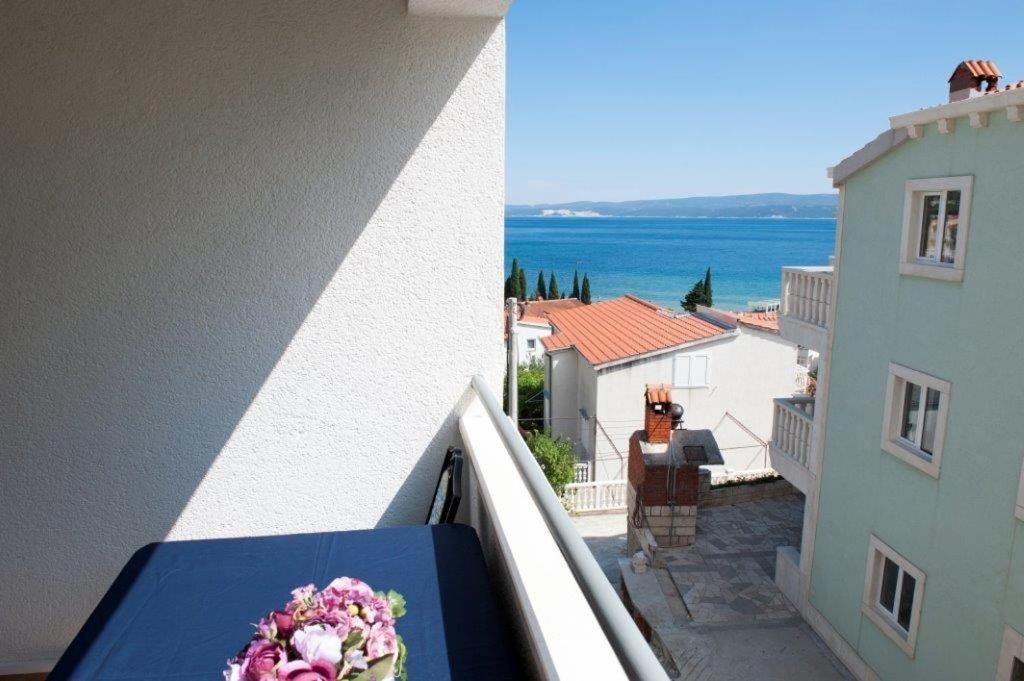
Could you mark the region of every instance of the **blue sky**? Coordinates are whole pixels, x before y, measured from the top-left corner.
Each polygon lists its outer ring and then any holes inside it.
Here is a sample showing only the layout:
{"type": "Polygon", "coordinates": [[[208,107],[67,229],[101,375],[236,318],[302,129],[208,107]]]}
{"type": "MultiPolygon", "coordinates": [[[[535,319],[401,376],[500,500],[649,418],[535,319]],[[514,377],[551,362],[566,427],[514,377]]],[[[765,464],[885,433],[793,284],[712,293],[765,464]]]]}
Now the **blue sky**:
{"type": "Polygon", "coordinates": [[[886,128],[890,116],[946,101],[948,75],[962,58],[992,59],[1001,67],[1005,82],[1024,79],[1024,2],[917,2],[795,2],[624,0],[515,0],[507,17],[508,73],[507,202],[516,203],[633,199],[778,191],[809,193],[832,191],[824,171],[886,128]]]}

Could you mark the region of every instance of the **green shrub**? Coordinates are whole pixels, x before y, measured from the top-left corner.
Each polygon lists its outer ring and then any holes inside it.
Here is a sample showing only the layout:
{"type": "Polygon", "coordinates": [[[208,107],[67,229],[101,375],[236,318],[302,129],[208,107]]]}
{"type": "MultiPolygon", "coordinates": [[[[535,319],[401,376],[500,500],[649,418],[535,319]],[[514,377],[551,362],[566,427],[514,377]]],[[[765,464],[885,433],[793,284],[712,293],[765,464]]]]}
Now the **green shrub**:
{"type": "Polygon", "coordinates": [[[576,458],[574,442],[566,438],[554,436],[547,432],[533,431],[526,435],[526,441],[552,487],[558,496],[562,495],[565,485],[573,481],[576,458]]]}
{"type": "Polygon", "coordinates": [[[523,428],[532,429],[540,428],[544,415],[544,364],[538,360],[534,359],[528,365],[520,366],[518,374],[518,394],[519,418],[523,423],[523,428]]]}

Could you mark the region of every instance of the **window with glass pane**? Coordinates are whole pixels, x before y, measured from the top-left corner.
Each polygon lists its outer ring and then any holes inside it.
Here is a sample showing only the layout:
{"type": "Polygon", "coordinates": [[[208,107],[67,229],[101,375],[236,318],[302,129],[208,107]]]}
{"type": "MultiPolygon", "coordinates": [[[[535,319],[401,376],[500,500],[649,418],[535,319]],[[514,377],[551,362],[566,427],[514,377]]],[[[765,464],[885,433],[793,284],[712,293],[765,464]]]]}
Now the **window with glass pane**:
{"type": "Polygon", "coordinates": [[[924,412],[922,420],[922,431],[920,444],[920,448],[924,451],[930,454],[934,451],[935,438],[938,416],[940,392],[929,387],[926,392],[926,396],[924,412]]]}
{"type": "Polygon", "coordinates": [[[1024,661],[1018,658],[1013,659],[1010,681],[1024,681],[1024,661]]]}
{"type": "Polygon", "coordinates": [[[900,592],[900,598],[897,616],[897,623],[905,630],[909,630],[916,585],[916,581],[914,577],[904,572],[902,576],[902,582],[900,592]]]}
{"type": "Polygon", "coordinates": [[[917,580],[894,561],[887,557],[882,557],[882,572],[878,596],[878,604],[884,611],[890,615],[898,626],[905,631],[909,633],[913,612],[914,600],[916,596],[917,580]]]}
{"type": "Polygon", "coordinates": [[[888,558],[884,558],[883,570],[879,601],[883,608],[890,612],[895,612],[895,604],[897,584],[899,573],[899,568],[897,564],[888,558]]]}
{"type": "Polygon", "coordinates": [[[939,223],[940,209],[942,198],[941,194],[927,194],[923,196],[921,233],[920,238],[919,257],[929,259],[936,259],[936,250],[937,234],[939,230],[939,223]]]}
{"type": "Polygon", "coordinates": [[[900,433],[903,438],[917,445],[918,441],[918,417],[920,409],[921,387],[908,381],[905,388],[904,400],[902,414],[902,420],[900,433]]]}
{"type": "Polygon", "coordinates": [[[960,201],[961,191],[956,190],[945,193],[945,208],[941,256],[941,261],[950,264],[954,262],[957,239],[957,231],[959,224],[960,201]]]}

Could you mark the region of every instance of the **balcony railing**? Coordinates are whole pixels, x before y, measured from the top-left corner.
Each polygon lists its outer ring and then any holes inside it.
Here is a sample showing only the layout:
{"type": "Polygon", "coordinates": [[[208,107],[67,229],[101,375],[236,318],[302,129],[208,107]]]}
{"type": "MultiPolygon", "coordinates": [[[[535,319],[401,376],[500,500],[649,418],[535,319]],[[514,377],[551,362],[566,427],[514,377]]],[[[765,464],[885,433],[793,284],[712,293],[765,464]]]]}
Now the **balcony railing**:
{"type": "Polygon", "coordinates": [[[821,329],[827,329],[833,276],[833,267],[784,267],[780,316],[788,317],[821,329]]]}
{"type": "Polygon", "coordinates": [[[665,673],[602,570],[583,541],[512,421],[501,410],[500,405],[482,377],[476,376],[460,405],[459,428],[470,469],[460,516],[477,530],[499,593],[503,595],[525,649],[529,654],[538,679],[596,678],[605,679],[653,679],[668,681],[665,673]]]}
{"type": "Polygon", "coordinates": [[[809,458],[811,453],[815,403],[814,397],[775,398],[772,437],[769,450],[773,467],[796,487],[806,493],[810,478],[809,458]]]}
{"type": "Polygon", "coordinates": [[[627,508],[625,480],[603,480],[596,481],[566,484],[563,497],[570,511],[581,514],[603,512],[614,510],[623,510],[627,508]]]}

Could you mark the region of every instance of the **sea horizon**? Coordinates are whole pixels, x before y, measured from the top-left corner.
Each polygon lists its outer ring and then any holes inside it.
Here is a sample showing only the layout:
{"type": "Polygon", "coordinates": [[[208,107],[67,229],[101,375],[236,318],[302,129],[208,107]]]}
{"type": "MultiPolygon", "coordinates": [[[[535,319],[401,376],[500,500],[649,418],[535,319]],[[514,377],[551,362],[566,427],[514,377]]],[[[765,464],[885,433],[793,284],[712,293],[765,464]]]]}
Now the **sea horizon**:
{"type": "Polygon", "coordinates": [[[830,218],[736,217],[692,217],[532,216],[505,218],[505,274],[509,271],[514,257],[524,269],[529,290],[534,291],[538,271],[543,270],[546,283],[554,269],[562,293],[571,293],[573,272],[589,273],[593,301],[613,298],[630,293],[673,310],[681,310],[681,299],[708,266],[712,267],[714,306],[726,309],[745,309],[749,302],[779,298],[782,266],[826,265],[834,247],[835,220],[830,218]]]}

